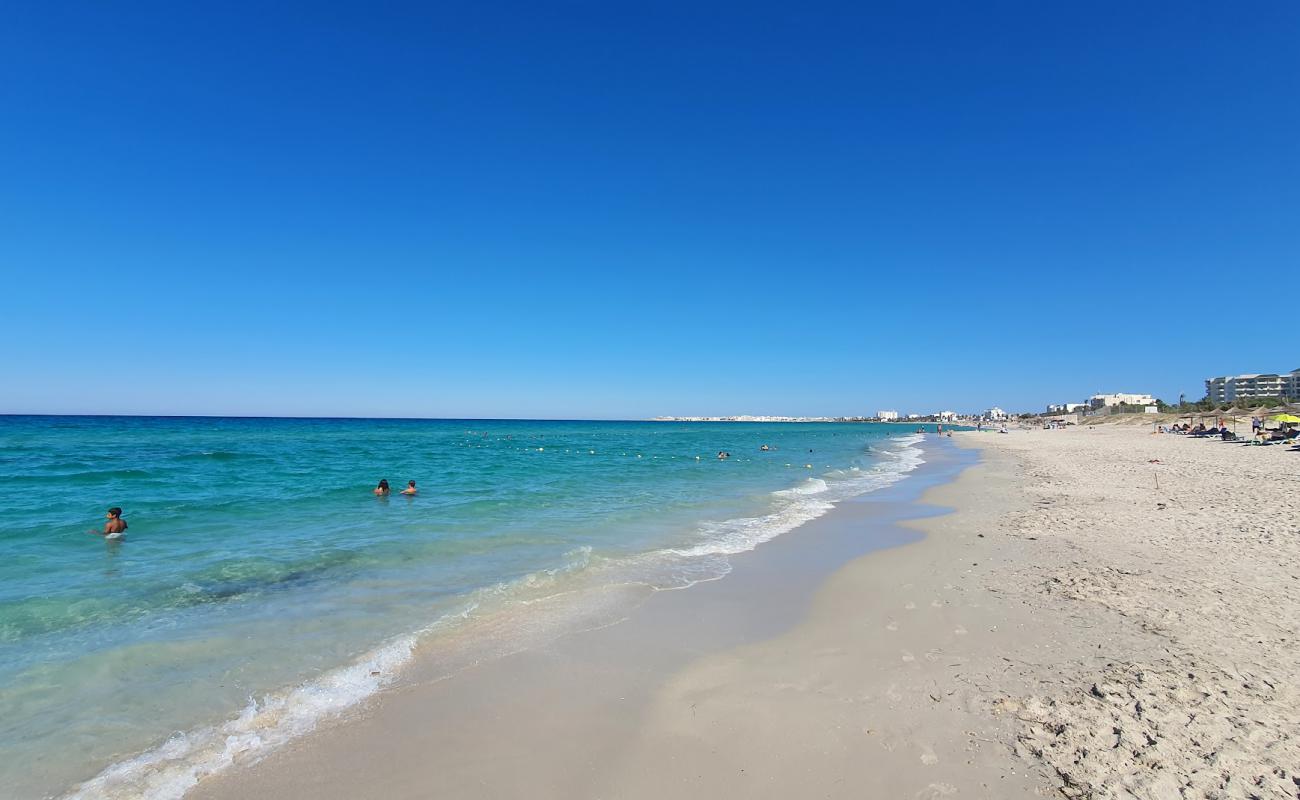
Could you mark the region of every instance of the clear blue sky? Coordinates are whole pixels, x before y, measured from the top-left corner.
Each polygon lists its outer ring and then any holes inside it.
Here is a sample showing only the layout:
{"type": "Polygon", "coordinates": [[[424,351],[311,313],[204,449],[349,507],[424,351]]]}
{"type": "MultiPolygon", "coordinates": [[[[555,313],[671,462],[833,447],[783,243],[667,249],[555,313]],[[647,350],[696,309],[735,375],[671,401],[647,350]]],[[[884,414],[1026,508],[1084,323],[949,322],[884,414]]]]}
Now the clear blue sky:
{"type": "Polygon", "coordinates": [[[0,13],[0,412],[591,417],[716,413],[832,414],[1002,406],[1021,410],[1108,390],[1200,397],[1205,376],[1300,368],[1295,321],[1300,245],[1300,3],[1049,3],[767,3],[357,4],[7,3],[0,13]]]}

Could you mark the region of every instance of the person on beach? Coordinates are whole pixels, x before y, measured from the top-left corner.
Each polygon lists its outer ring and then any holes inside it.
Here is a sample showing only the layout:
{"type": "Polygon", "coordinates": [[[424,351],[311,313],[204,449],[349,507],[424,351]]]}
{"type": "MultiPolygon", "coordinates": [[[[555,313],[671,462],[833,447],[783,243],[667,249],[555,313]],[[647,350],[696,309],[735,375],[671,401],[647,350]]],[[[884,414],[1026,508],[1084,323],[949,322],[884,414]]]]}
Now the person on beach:
{"type": "Polygon", "coordinates": [[[122,517],[122,509],[119,507],[112,507],[107,510],[106,515],[106,522],[101,534],[106,538],[118,539],[123,537],[128,527],[127,523],[122,517]]]}
{"type": "Polygon", "coordinates": [[[416,480],[410,480],[407,487],[401,491],[401,494],[409,496],[417,495],[416,480]]]}
{"type": "Polygon", "coordinates": [[[373,491],[374,495],[379,496],[388,496],[390,493],[390,488],[386,479],[381,479],[376,487],[373,491]]]}

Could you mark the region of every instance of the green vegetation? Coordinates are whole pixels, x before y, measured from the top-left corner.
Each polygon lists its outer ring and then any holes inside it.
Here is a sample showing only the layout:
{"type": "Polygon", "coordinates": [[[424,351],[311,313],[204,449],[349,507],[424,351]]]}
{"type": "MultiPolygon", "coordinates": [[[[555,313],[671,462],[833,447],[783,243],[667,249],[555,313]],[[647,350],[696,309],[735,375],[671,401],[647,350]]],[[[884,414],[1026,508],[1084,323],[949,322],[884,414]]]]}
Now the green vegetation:
{"type": "Polygon", "coordinates": [[[1271,407],[1285,404],[1289,402],[1287,398],[1278,396],[1270,397],[1250,397],[1238,398],[1231,403],[1216,403],[1211,401],[1208,396],[1196,402],[1182,402],[1177,406],[1165,406],[1161,404],[1161,412],[1165,411],[1181,413],[1190,413],[1252,409],[1262,406],[1271,407]]]}

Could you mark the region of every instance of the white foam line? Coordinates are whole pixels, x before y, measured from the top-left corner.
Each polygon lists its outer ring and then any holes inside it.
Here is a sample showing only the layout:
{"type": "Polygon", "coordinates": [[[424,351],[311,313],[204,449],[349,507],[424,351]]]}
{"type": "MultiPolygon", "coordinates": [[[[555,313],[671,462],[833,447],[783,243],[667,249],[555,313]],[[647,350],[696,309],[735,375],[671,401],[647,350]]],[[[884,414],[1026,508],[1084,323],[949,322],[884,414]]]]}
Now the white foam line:
{"type": "Polygon", "coordinates": [[[178,733],[156,748],[113,765],[64,796],[68,800],[87,800],[102,798],[147,798],[151,800],[177,800],[205,777],[224,770],[237,760],[249,761],[315,728],[319,722],[336,716],[370,696],[392,680],[403,665],[409,663],[418,635],[407,635],[391,641],[348,666],[333,671],[283,693],[271,695],[260,701],[252,699],[239,716],[222,724],[178,733]]]}
{"type": "Polygon", "coordinates": [[[411,660],[416,644],[425,635],[470,616],[483,602],[525,591],[547,590],[555,584],[560,574],[584,569],[591,557],[591,547],[580,547],[569,553],[569,563],[558,568],[540,571],[478,590],[459,612],[449,613],[422,630],[390,640],[349,665],[284,691],[252,699],[238,716],[219,725],[178,732],[162,744],[135,757],[118,762],[63,796],[64,800],[177,800],[204,778],[223,771],[235,763],[250,764],[271,751],[314,730],[321,722],[336,718],[390,684],[411,660]]]}
{"type": "MultiPolygon", "coordinates": [[[[730,565],[724,557],[753,550],[760,545],[828,513],[838,502],[885,488],[907,477],[908,473],[925,463],[922,449],[916,446],[925,437],[914,434],[894,439],[901,447],[896,450],[875,451],[889,459],[867,470],[850,470],[854,477],[831,483],[822,478],[809,478],[792,488],[772,492],[778,506],[771,513],[757,517],[737,518],[715,523],[706,523],[699,528],[706,540],[692,547],[665,549],[651,555],[683,561],[712,557],[722,557],[713,565],[718,574],[702,577],[683,578],[688,585],[721,577],[730,571],[730,565]]],[[[701,570],[703,566],[696,564],[694,570],[701,570]]]]}

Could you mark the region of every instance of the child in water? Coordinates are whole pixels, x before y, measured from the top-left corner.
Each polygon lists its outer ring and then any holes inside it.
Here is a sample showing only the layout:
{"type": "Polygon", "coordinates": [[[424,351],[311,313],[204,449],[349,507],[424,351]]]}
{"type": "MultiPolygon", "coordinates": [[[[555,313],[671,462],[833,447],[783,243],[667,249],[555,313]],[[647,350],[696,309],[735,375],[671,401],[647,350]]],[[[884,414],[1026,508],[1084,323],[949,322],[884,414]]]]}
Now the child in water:
{"type": "Polygon", "coordinates": [[[120,507],[113,507],[108,509],[106,516],[107,520],[101,533],[105,538],[114,539],[118,539],[123,538],[128,526],[125,520],[121,518],[122,510],[120,507]]]}

